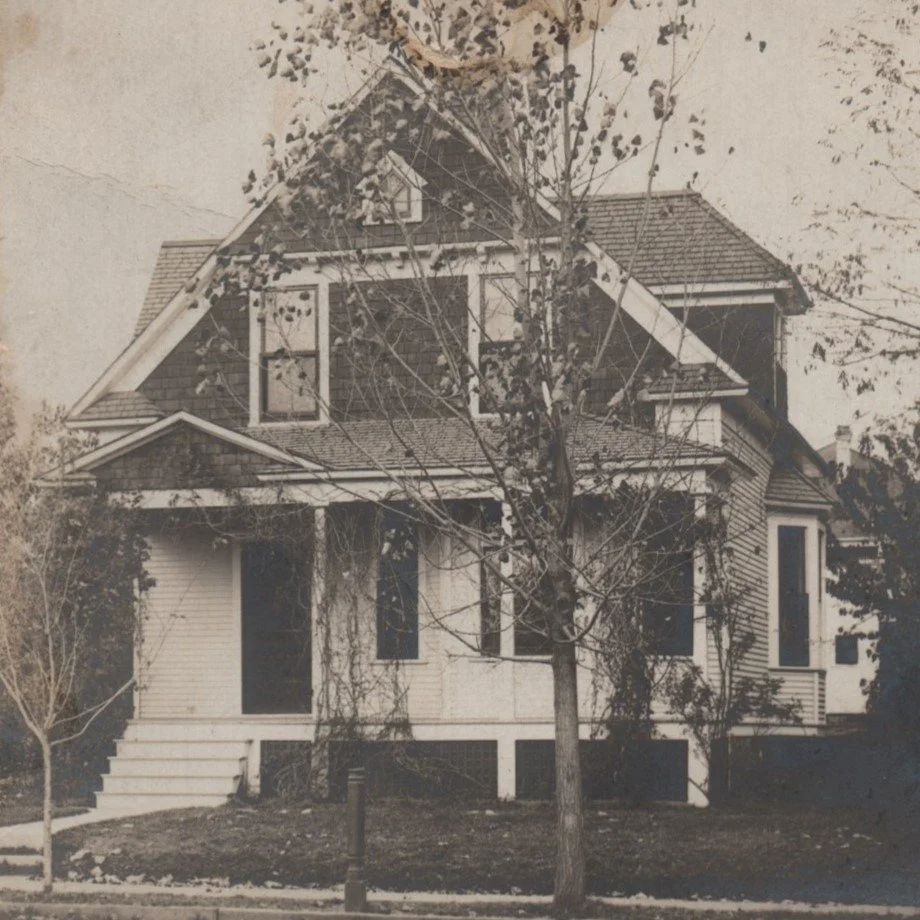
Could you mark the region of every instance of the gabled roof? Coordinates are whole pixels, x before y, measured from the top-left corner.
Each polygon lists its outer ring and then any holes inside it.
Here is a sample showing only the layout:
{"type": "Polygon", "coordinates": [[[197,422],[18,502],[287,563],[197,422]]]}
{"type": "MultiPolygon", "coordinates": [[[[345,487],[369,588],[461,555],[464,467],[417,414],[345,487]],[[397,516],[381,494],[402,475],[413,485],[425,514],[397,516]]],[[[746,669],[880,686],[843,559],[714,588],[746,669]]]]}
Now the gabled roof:
{"type": "Polygon", "coordinates": [[[141,393],[134,391],[128,392],[110,392],[105,395],[75,419],[80,422],[105,421],[125,419],[156,419],[161,417],[165,414],[149,399],[141,393]]]}
{"type": "Polygon", "coordinates": [[[834,499],[819,483],[810,479],[795,467],[787,464],[777,464],[771,472],[765,498],[767,504],[781,506],[802,506],[828,508],[834,504],[834,499]]]}
{"type": "MultiPolygon", "coordinates": [[[[653,283],[724,281],[788,281],[792,272],[711,208],[695,193],[668,193],[654,197],[649,217],[648,246],[640,246],[639,258],[622,299],[623,309],[683,365],[713,364],[737,388],[746,387],[746,381],[666,308],[646,286],[653,283]],[[683,234],[689,230],[694,245],[682,245],[683,234]],[[718,268],[723,253],[727,263],[718,268]]],[[[187,304],[206,289],[208,277],[216,269],[215,240],[164,244],[138,323],[136,338],[77,403],[70,418],[76,419],[114,389],[128,390],[138,385],[152,369],[151,360],[173,341],[175,330],[199,320],[210,308],[206,303],[192,314],[187,304]],[[194,278],[196,291],[186,294],[182,286],[194,278]]],[[[614,299],[620,298],[620,282],[643,214],[644,198],[635,196],[601,196],[588,203],[593,237],[586,246],[598,263],[597,286],[614,299]]],[[[271,205],[281,188],[277,187],[220,244],[225,247],[241,239],[271,205]]],[[[551,202],[544,203],[551,220],[559,217],[551,202]]],[[[467,143],[475,144],[460,125],[454,127],[467,143]]],[[[376,84],[371,84],[362,91],[367,96],[376,84]]]]}
{"type": "Polygon", "coordinates": [[[776,282],[793,280],[793,271],[770,253],[720,213],[696,191],[656,191],[649,200],[644,193],[635,195],[598,195],[586,200],[589,232],[601,247],[626,268],[634,252],[633,274],[645,285],[684,284],[689,286],[725,282],[776,282]]]}
{"type": "Polygon", "coordinates": [[[134,335],[138,336],[163,309],[177,292],[191,279],[210,253],[221,243],[220,239],[187,241],[166,241],[162,243],[135,328],[134,335]]]}

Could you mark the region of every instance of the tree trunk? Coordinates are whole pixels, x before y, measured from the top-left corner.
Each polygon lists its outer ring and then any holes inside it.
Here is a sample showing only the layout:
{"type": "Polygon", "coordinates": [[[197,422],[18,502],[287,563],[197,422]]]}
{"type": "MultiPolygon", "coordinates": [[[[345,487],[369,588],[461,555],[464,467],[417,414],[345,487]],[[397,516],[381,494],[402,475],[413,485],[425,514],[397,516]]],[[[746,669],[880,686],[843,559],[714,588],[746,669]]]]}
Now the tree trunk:
{"type": "Polygon", "coordinates": [[[53,885],[53,849],[52,826],[52,751],[50,741],[46,736],[40,739],[43,763],[43,889],[45,893],[51,893],[53,885]]]}
{"type": "Polygon", "coordinates": [[[576,655],[574,644],[567,642],[555,642],[552,663],[554,686],[555,748],[556,805],[557,815],[557,852],[554,894],[554,907],[565,910],[580,908],[585,901],[585,861],[581,763],[579,745],[579,726],[576,655]]]}

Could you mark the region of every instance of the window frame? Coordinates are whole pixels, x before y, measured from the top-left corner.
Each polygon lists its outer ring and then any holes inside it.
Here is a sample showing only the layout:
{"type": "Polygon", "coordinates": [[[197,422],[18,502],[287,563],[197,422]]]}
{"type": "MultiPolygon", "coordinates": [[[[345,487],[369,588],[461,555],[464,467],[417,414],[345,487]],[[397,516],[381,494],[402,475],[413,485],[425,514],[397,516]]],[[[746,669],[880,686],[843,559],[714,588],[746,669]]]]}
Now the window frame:
{"type": "MultiPolygon", "coordinates": [[[[424,216],[423,189],[427,183],[399,154],[389,150],[381,159],[378,171],[383,177],[380,183],[381,191],[384,183],[394,174],[403,181],[408,191],[409,205],[406,215],[385,213],[386,207],[373,208],[373,204],[365,198],[365,212],[363,222],[365,226],[395,226],[401,224],[410,224],[421,223],[424,216]]],[[[381,195],[381,205],[386,200],[381,195]]],[[[363,187],[361,183],[358,191],[363,187]]]]}
{"type": "Polygon", "coordinates": [[[767,519],[768,551],[768,605],[769,667],[778,670],[822,670],[825,666],[825,653],[823,639],[823,614],[827,593],[822,585],[819,591],[819,583],[824,571],[823,551],[819,544],[818,533],[825,533],[822,543],[826,546],[826,528],[817,513],[788,511],[782,512],[769,511],[767,519]],[[805,593],[808,597],[808,663],[792,665],[780,664],[780,584],[779,529],[787,526],[804,528],[805,566],[805,593]]]}
{"type": "Polygon", "coordinates": [[[320,393],[321,366],[320,335],[320,293],[318,285],[305,284],[268,290],[263,294],[265,313],[261,326],[261,335],[259,355],[260,394],[259,409],[260,418],[276,421],[315,421],[319,419],[321,398],[320,393]],[[269,411],[270,362],[278,359],[278,351],[268,352],[266,340],[268,335],[268,314],[275,309],[274,302],[278,295],[298,293],[304,291],[313,291],[313,327],[314,348],[310,350],[299,349],[282,355],[282,359],[296,362],[301,359],[313,359],[315,366],[313,387],[315,408],[310,412],[275,413],[269,411]]]}
{"type": "Polygon", "coordinates": [[[290,273],[285,279],[285,283],[250,292],[249,363],[249,424],[254,427],[277,427],[295,424],[307,427],[319,427],[329,423],[330,382],[329,378],[330,362],[328,319],[329,279],[319,271],[301,269],[290,273]],[[277,292],[284,292],[315,289],[315,310],[316,411],[309,414],[279,415],[267,413],[267,371],[262,358],[270,353],[265,352],[266,318],[269,308],[268,299],[277,292]]]}
{"type": "MultiPolygon", "coordinates": [[[[671,549],[667,547],[663,530],[651,537],[652,544],[648,549],[654,552],[681,557],[678,569],[653,572],[646,584],[654,590],[663,587],[665,581],[675,578],[679,579],[678,587],[686,587],[688,596],[675,603],[672,596],[662,598],[648,594],[642,598],[642,628],[644,633],[649,630],[652,614],[656,609],[660,612],[672,608],[681,620],[675,620],[674,646],[668,649],[662,646],[668,639],[652,639],[649,644],[648,653],[656,658],[681,658],[692,660],[697,652],[696,624],[698,591],[697,574],[698,548],[694,539],[697,519],[697,508],[695,498],[686,492],[663,493],[660,499],[662,504],[684,502],[688,506],[680,509],[673,525],[678,531],[671,536],[675,543],[671,549]],[[680,644],[682,638],[686,644],[680,644]]],[[[647,589],[644,584],[640,589],[640,594],[646,593],[647,589]]],[[[666,507],[661,515],[668,513],[666,507]]]]}

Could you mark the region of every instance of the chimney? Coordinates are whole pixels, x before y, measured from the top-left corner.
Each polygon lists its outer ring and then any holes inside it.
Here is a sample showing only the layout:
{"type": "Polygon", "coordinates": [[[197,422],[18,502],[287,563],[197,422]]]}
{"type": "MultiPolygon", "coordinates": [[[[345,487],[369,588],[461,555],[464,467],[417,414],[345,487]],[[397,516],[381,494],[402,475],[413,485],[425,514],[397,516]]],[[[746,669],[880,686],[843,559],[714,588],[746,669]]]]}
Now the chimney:
{"type": "Polygon", "coordinates": [[[850,466],[851,453],[852,433],[850,426],[846,425],[837,427],[835,435],[835,461],[839,476],[845,476],[850,466]]]}

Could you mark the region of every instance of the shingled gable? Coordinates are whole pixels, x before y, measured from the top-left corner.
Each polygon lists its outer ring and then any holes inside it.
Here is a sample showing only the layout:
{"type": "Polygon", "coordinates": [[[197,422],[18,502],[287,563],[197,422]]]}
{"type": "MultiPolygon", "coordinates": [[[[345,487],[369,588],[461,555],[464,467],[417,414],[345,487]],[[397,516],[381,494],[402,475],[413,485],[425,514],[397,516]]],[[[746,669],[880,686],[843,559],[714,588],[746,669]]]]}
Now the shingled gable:
{"type": "Polygon", "coordinates": [[[279,465],[292,469],[317,470],[316,464],[296,456],[281,448],[253,438],[241,432],[227,429],[186,412],[177,412],[108,443],[80,457],[68,470],[68,474],[95,473],[107,465],[144,447],[168,437],[180,429],[187,428],[203,436],[207,440],[222,443],[257,458],[260,466],[279,465]]]}
{"type": "MultiPolygon", "coordinates": [[[[155,301],[172,282],[171,271],[179,261],[179,252],[164,257],[160,280],[146,302],[137,328],[144,326],[143,330],[71,410],[70,419],[78,423],[82,414],[108,393],[133,391],[156,369],[158,356],[161,361],[201,320],[211,308],[209,303],[202,303],[193,311],[188,305],[204,291],[216,268],[216,249],[198,266],[186,288],[180,288],[154,317],[155,301]]],[[[628,281],[623,303],[623,311],[682,364],[712,364],[739,387],[745,385],[744,379],[674,317],[638,280],[628,281]]],[[[600,267],[596,284],[607,296],[617,299],[620,293],[621,268],[610,256],[592,242],[588,247],[600,267]]],[[[260,207],[252,210],[224,240],[219,249],[231,248],[246,241],[283,189],[275,187],[260,207]]],[[[350,107],[360,106],[384,79],[399,79],[409,92],[419,93],[419,89],[404,79],[390,73],[369,83],[351,100],[350,107]]],[[[193,261],[214,243],[209,240],[174,248],[182,250],[182,257],[193,261]]],[[[486,155],[475,149],[475,138],[468,138],[460,126],[452,125],[455,132],[467,146],[467,160],[471,155],[482,160],[486,155]]],[[[558,219],[558,214],[549,202],[544,205],[551,218],[558,219]]],[[[424,166],[413,162],[413,167],[424,173],[424,166]]]]}

